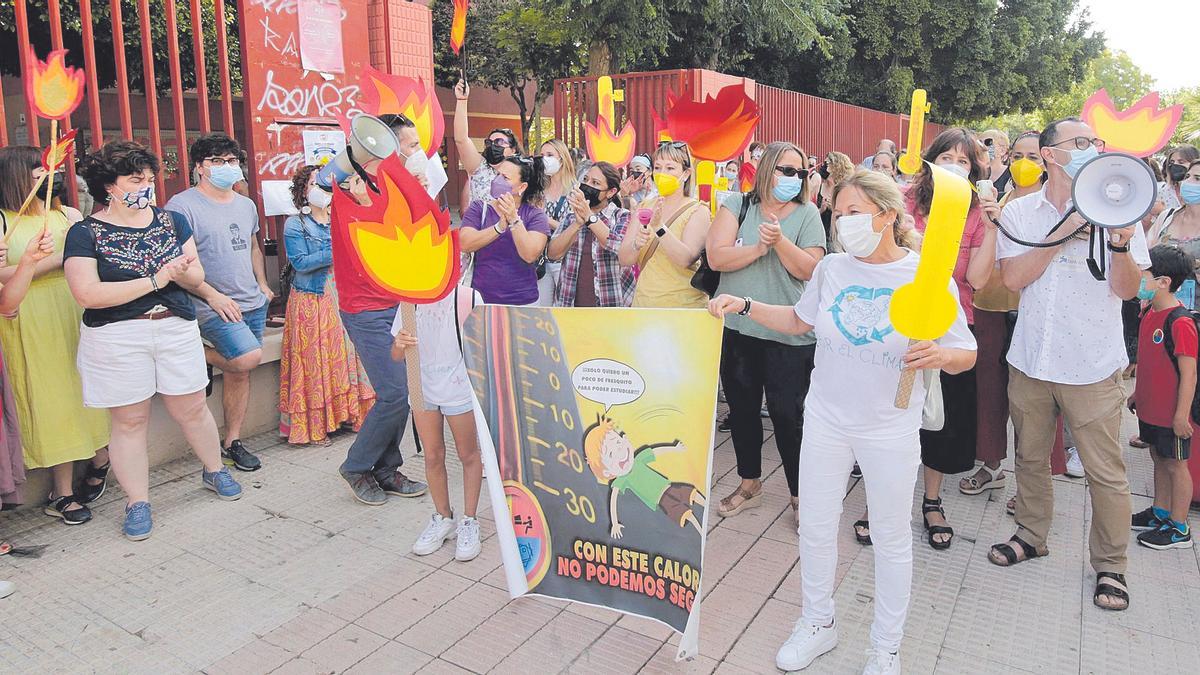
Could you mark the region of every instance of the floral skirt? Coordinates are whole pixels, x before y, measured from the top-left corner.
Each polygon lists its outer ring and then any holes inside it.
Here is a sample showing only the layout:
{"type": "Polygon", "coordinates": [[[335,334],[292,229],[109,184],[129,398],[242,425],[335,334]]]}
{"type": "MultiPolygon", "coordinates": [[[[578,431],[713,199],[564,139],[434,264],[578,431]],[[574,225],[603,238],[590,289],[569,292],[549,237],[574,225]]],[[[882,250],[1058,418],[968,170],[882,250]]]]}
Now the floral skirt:
{"type": "Polygon", "coordinates": [[[287,303],[281,362],[279,407],[281,413],[280,432],[292,445],[320,442],[345,423],[359,430],[376,397],[354,348],[339,318],[336,291],[331,274],[323,296],[292,289],[287,303]]]}

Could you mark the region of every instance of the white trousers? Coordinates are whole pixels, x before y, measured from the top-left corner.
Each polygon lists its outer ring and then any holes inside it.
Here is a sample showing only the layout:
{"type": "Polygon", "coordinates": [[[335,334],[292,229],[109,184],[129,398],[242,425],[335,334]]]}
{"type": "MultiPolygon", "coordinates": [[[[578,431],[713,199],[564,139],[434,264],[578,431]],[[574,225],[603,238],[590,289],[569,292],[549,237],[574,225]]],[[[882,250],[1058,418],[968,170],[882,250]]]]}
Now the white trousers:
{"type": "Polygon", "coordinates": [[[799,546],[804,618],[819,625],[827,625],[835,617],[833,595],[837,565],[839,519],[842,512],[846,481],[853,464],[857,461],[864,475],[875,564],[874,619],[871,630],[872,644],[893,652],[899,649],[911,593],[913,536],[911,530],[913,492],[920,460],[920,444],[918,431],[884,441],[854,438],[810,415],[805,415],[799,470],[799,546]]]}

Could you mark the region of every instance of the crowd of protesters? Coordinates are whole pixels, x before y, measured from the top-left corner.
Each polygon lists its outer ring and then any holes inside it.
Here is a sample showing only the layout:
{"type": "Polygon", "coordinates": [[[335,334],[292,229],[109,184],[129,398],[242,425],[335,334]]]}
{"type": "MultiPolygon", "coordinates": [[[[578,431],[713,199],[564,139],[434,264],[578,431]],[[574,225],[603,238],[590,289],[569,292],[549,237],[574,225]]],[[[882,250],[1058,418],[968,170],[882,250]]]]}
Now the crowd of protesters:
{"type": "MultiPolygon", "coordinates": [[[[800,670],[837,643],[834,590],[839,514],[848,476],[864,480],[868,510],[853,526],[856,540],[875,549],[876,593],[869,672],[896,673],[912,578],[912,495],[919,475],[926,544],[939,551],[953,547],[954,530],[941,498],[947,473],[968,496],[1006,488],[1007,424],[1015,427],[1015,535],[991,547],[988,560],[1006,568],[1049,553],[1053,498],[1051,467],[1087,478],[1093,512],[1089,541],[1097,607],[1123,611],[1132,599],[1126,574],[1130,527],[1149,548],[1189,547],[1191,396],[1196,376],[1197,329],[1181,306],[1193,307],[1200,236],[1200,153],[1189,145],[1170,149],[1162,162],[1159,204],[1141,225],[1106,230],[1107,276],[1098,282],[1088,270],[1086,223],[1070,210],[1072,180],[1105,145],[1087,125],[1072,117],[1017,136],[952,127],[933,138],[916,175],[899,174],[895,143],[885,138],[861,164],[834,149],[817,158],[791,142],[767,139],[717,169],[724,194],[715,208],[698,199],[696,160],[685,142],[666,141],[622,167],[587,160],[557,139],[525,152],[512,130],[495,129],[478,146],[467,130],[468,85],[455,88],[454,141],[466,173],[459,228],[463,252],[470,255],[469,284],[403,322],[393,297],[381,294],[358,266],[337,260],[331,188],[319,184],[317,166],[299,168],[289,191],[297,212],[283,226],[285,315],[279,386],[280,433],[293,445],[325,446],[341,428],[357,432],[339,471],[356,500],[369,505],[430,493],[435,510],[412,550],[427,556],[453,537],[459,561],[480,554],[477,508],[483,472],[456,327],[476,304],[707,309],[725,320],[720,377],[740,484],[717,502],[716,513],[728,519],[763,504],[764,417],[770,418],[799,536],[803,615],[776,658],[781,669],[800,670]],[[949,290],[957,298],[957,318],[945,338],[913,344],[892,329],[886,310],[892,291],[913,278],[932,205],[934,166],[959,175],[975,188],[949,290]],[[1154,507],[1132,514],[1120,433],[1122,410],[1136,408],[1140,431],[1129,443],[1151,449],[1156,490],[1154,507]],[[424,407],[411,413],[425,453],[425,482],[404,475],[399,447],[411,416],[404,354],[420,350],[424,407]],[[464,471],[462,507],[453,508],[445,459],[448,424],[464,471]],[[909,408],[895,407],[892,395],[905,369],[919,370],[909,408]],[[1140,365],[1133,393],[1124,384],[1135,355],[1140,365]],[[941,422],[929,423],[927,392],[941,422]]],[[[138,142],[112,141],[87,156],[78,169],[94,207],[86,214],[63,204],[63,179],[21,211],[21,203],[44,173],[37,148],[0,148],[0,216],[10,237],[0,249],[0,342],[3,346],[0,498],[11,504],[26,469],[49,468],[52,482],[43,511],[69,525],[84,524],[112,475],[126,495],[123,534],[136,541],[153,533],[147,440],[151,398],[159,396],[202,465],[201,485],[227,501],[243,496],[230,468],[254,472],[264,465],[241,437],[272,299],[254,201],[239,193],[245,154],[233,137],[209,133],[191,146],[190,187],[159,206],[154,190],[161,160],[138,142]],[[222,430],[205,401],[217,370],[221,375],[222,430]]],[[[412,121],[395,114],[385,118],[405,159],[425,154],[412,121]]],[[[381,161],[371,160],[342,184],[349,197],[366,205],[381,161]]]]}

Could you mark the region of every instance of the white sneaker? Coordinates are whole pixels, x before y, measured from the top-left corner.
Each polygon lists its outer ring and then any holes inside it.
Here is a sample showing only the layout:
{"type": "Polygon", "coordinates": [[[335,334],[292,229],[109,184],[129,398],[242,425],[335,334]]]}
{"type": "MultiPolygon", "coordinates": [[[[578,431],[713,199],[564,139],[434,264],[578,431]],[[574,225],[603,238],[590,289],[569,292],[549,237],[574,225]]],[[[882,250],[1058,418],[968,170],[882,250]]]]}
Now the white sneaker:
{"type": "Polygon", "coordinates": [[[1066,449],[1066,475],[1077,478],[1081,478],[1085,477],[1085,471],[1077,449],[1076,447],[1070,447],[1066,449]]]}
{"type": "Polygon", "coordinates": [[[861,675],[901,675],[901,662],[898,652],[890,652],[881,648],[871,648],[866,651],[868,657],[866,665],[861,675]]]}
{"type": "Polygon", "coordinates": [[[786,642],[779,649],[776,656],[776,664],[779,669],[786,671],[796,671],[807,667],[818,657],[836,647],[838,638],[836,622],[827,627],[816,625],[802,617],[796,621],[793,632],[786,642]]]}
{"type": "Polygon", "coordinates": [[[455,521],[452,514],[448,519],[435,512],[431,517],[429,523],[412,547],[412,553],[421,556],[432,554],[441,548],[445,540],[454,536],[455,526],[455,521]]]}
{"type": "Polygon", "coordinates": [[[5,598],[14,593],[17,587],[11,582],[4,580],[0,580],[0,598],[5,598]]]}
{"type": "Polygon", "coordinates": [[[458,523],[456,534],[457,541],[456,546],[455,559],[461,562],[467,562],[478,556],[481,550],[481,546],[478,521],[472,517],[465,517],[458,523]]]}

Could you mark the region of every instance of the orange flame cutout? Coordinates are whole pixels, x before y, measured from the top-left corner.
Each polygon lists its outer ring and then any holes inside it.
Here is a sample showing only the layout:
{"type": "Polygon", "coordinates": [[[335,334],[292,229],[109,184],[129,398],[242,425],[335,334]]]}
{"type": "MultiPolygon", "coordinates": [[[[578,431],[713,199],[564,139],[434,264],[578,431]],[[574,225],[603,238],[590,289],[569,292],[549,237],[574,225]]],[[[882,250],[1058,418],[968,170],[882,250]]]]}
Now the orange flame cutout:
{"type": "Polygon", "coordinates": [[[464,43],[466,27],[466,22],[469,0],[453,0],[454,12],[451,26],[450,41],[450,45],[454,53],[458,55],[464,43]]]}
{"type": "Polygon", "coordinates": [[[77,133],[77,129],[73,129],[68,132],[58,139],[58,141],[45,149],[42,155],[42,167],[47,171],[54,171],[64,162],[73,148],[75,138],[77,133]]]}
{"type": "Polygon", "coordinates": [[[47,119],[64,120],[78,107],[83,98],[85,85],[83,71],[65,65],[66,50],[51,51],[46,62],[39,61],[36,57],[36,53],[30,48],[29,61],[29,71],[25,79],[27,96],[37,115],[47,119]]]}
{"type": "Polygon", "coordinates": [[[720,162],[734,158],[742,154],[751,141],[760,118],[760,113],[756,102],[747,95],[743,87],[736,85],[730,85],[721,89],[715,98],[709,96],[702,102],[683,100],[672,92],[668,96],[668,107],[665,121],[655,115],[656,136],[687,143],[696,159],[720,162]]]}
{"type": "Polygon", "coordinates": [[[1177,105],[1159,109],[1159,94],[1155,92],[1150,93],[1124,111],[1117,111],[1106,89],[1101,89],[1088,98],[1084,105],[1081,117],[1090,126],[1097,136],[1106,142],[1106,151],[1127,153],[1139,157],[1148,157],[1167,145],[1174,133],[1183,113],[1183,105],[1177,105]]]}
{"type": "Polygon", "coordinates": [[[608,118],[599,118],[597,126],[585,121],[585,133],[586,145],[589,157],[595,162],[608,162],[619,168],[624,166],[631,161],[635,153],[636,132],[632,124],[627,121],[620,133],[614,136],[608,118]]]}
{"type": "Polygon", "coordinates": [[[449,214],[441,210],[417,181],[403,167],[397,155],[392,155],[382,163],[376,178],[381,194],[371,193],[372,205],[362,206],[340,188],[336,190],[333,203],[334,233],[333,246],[349,254],[344,256],[380,290],[394,296],[398,302],[425,304],[439,301],[450,292],[459,279],[460,248],[457,231],[450,230],[449,214]]]}
{"type": "Polygon", "coordinates": [[[422,78],[412,78],[387,74],[367,65],[360,81],[361,96],[358,103],[363,111],[374,116],[399,113],[413,121],[416,126],[422,147],[430,159],[436,154],[443,142],[445,127],[445,118],[440,104],[432,87],[427,85],[422,78]]]}

